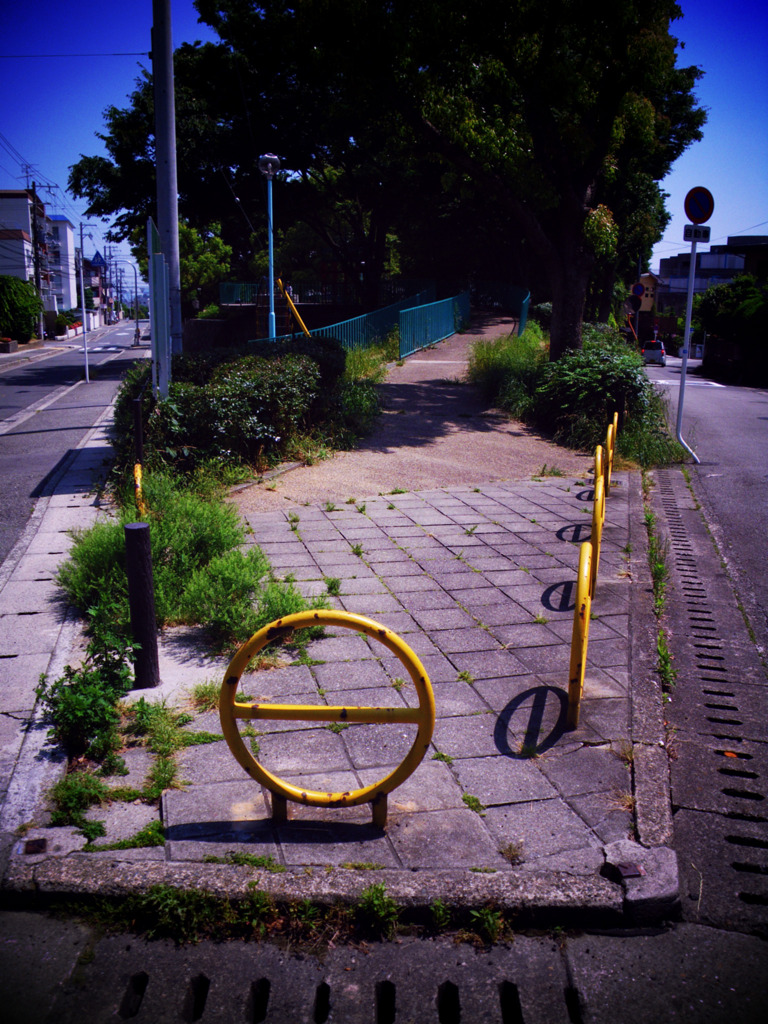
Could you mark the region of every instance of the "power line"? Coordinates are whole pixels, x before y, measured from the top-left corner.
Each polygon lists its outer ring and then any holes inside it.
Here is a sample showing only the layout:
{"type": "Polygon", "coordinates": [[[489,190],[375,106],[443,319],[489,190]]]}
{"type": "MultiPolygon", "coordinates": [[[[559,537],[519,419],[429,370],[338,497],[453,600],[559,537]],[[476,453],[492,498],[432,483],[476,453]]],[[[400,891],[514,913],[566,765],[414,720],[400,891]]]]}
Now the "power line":
{"type": "Polygon", "coordinates": [[[91,53],[65,53],[43,54],[0,54],[0,59],[41,59],[64,58],[84,58],[107,57],[140,56],[147,57],[152,56],[150,51],[141,51],[139,52],[91,53]]]}

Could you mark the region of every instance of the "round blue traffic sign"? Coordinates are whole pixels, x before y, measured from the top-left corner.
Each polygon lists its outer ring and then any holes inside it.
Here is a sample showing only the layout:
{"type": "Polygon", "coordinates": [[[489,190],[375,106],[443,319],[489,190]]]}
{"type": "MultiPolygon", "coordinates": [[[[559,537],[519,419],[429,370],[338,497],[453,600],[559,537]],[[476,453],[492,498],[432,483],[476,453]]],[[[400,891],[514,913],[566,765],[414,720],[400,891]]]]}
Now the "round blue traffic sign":
{"type": "Polygon", "coordinates": [[[710,191],[701,185],[690,190],[687,194],[684,203],[684,209],[687,217],[694,224],[701,224],[706,222],[711,217],[714,210],[714,199],[710,191]]]}

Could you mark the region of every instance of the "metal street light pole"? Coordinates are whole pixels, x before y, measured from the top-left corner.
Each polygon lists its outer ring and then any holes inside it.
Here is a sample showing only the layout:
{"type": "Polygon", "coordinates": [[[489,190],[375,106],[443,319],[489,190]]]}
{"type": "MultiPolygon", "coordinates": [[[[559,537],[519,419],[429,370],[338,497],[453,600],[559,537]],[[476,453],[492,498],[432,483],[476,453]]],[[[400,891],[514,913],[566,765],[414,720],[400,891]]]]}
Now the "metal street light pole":
{"type": "Polygon", "coordinates": [[[269,262],[268,276],[269,298],[269,338],[273,340],[276,336],[276,321],[274,303],[274,258],[273,235],[272,188],[272,182],[274,175],[280,168],[279,158],[273,154],[264,154],[259,159],[259,169],[267,179],[267,197],[269,262]]]}

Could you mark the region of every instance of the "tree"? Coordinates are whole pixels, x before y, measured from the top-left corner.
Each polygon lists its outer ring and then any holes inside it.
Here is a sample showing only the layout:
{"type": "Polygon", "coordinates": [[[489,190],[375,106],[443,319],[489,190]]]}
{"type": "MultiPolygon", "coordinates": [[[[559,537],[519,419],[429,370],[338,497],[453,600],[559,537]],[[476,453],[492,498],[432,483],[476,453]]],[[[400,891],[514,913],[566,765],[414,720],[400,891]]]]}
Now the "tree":
{"type": "MultiPolygon", "coordinates": [[[[607,198],[620,193],[629,178],[645,183],[659,181],[688,144],[700,137],[704,117],[691,91],[700,74],[697,68],[678,68],[669,23],[682,14],[672,0],[617,0],[611,5],[585,5],[576,0],[514,0],[506,4],[457,0],[395,0],[383,6],[359,0],[335,0],[330,17],[327,0],[243,2],[239,0],[196,0],[199,12],[229,46],[244,54],[268,98],[270,80],[289,129],[284,139],[299,138],[305,153],[330,155],[335,165],[363,139],[374,153],[380,135],[413,140],[413,163],[426,153],[437,155],[494,200],[548,281],[553,306],[551,355],[580,346],[580,328],[589,280],[598,258],[593,221],[597,212],[604,228],[616,221],[607,198]],[[306,116],[306,125],[296,125],[295,110],[306,116]]],[[[657,216],[657,191],[648,208],[657,216]]]]}
{"type": "MultiPolygon", "coordinates": [[[[553,358],[578,345],[587,292],[596,270],[595,306],[660,233],[666,216],[658,183],[686,147],[700,136],[705,117],[692,92],[701,72],[676,65],[676,42],[668,27],[682,12],[672,0],[617,0],[611,5],[585,5],[577,0],[514,0],[502,5],[485,0],[394,0],[380,5],[360,0],[196,0],[198,13],[220,35],[222,46],[182,47],[175,56],[181,214],[196,228],[217,220],[239,267],[264,233],[263,201],[256,163],[259,152],[276,151],[283,159],[282,217],[303,219],[370,295],[386,261],[387,239],[397,235],[403,265],[431,262],[426,241],[435,238],[445,261],[471,253],[483,236],[509,267],[519,267],[552,303],[551,352],[553,358]]],[[[71,184],[93,203],[88,213],[119,211],[116,229],[126,231],[153,202],[141,168],[137,197],[131,148],[152,165],[149,78],[134,93],[131,111],[108,110],[107,162],[85,157],[73,170],[71,184]]]]}
{"type": "Polygon", "coordinates": [[[42,308],[42,302],[36,289],[32,283],[13,276],[0,275],[0,336],[7,337],[20,342],[27,342],[34,335],[42,308]]]}

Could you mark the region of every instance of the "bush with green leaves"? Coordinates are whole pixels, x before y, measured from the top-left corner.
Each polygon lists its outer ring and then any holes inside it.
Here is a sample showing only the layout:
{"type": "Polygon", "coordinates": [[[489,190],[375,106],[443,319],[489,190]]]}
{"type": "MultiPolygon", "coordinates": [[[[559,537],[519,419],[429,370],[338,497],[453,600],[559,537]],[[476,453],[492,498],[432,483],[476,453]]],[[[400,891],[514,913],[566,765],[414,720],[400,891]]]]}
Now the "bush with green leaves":
{"type": "MultiPolygon", "coordinates": [[[[190,473],[203,464],[223,466],[264,464],[277,458],[298,435],[338,417],[347,426],[339,412],[341,397],[347,389],[345,351],[334,338],[299,338],[273,342],[258,342],[239,349],[215,351],[205,355],[174,356],[168,397],[159,403],[151,392],[149,367],[145,365],[128,370],[118,396],[115,411],[117,463],[120,472],[134,463],[134,400],[140,397],[144,442],[144,464],[150,467],[173,465],[174,471],[190,473]]],[[[363,415],[355,421],[370,422],[370,400],[363,415]]]]}
{"type": "Polygon", "coordinates": [[[539,326],[530,324],[520,338],[512,336],[477,342],[472,347],[469,368],[470,379],[479,385],[486,397],[517,418],[534,425],[566,446],[588,451],[605,442],[606,430],[615,412],[619,412],[620,422],[617,444],[619,454],[644,466],[663,464],[680,461],[684,452],[668,435],[665,401],[647,378],[639,354],[627,345],[616,328],[605,324],[583,325],[583,349],[569,352],[555,362],[549,362],[539,326]]]}
{"type": "Polygon", "coordinates": [[[120,718],[116,705],[131,686],[130,664],[134,658],[135,648],[129,642],[113,634],[103,634],[92,639],[89,643],[83,665],[78,670],[66,665],[63,676],[50,683],[43,675],[35,692],[41,702],[45,720],[52,725],[50,733],[65,750],[71,759],[83,757],[96,761],[104,761],[120,747],[118,729],[120,718]]]}
{"type": "Polygon", "coordinates": [[[34,335],[43,306],[39,295],[32,283],[10,275],[0,275],[0,335],[23,343],[28,341],[34,335]]]}

